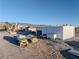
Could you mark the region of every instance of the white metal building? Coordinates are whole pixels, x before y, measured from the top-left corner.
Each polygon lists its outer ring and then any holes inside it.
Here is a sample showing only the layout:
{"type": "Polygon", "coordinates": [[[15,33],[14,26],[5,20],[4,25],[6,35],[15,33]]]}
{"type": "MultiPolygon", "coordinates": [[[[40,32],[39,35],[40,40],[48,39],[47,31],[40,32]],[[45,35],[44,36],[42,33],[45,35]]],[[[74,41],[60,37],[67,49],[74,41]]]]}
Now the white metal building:
{"type": "Polygon", "coordinates": [[[54,38],[55,35],[55,38],[59,38],[65,40],[63,39],[67,39],[71,38],[75,36],[75,27],[73,26],[38,26],[37,28],[36,26],[37,34],[41,35],[46,34],[48,38],[54,38]]]}

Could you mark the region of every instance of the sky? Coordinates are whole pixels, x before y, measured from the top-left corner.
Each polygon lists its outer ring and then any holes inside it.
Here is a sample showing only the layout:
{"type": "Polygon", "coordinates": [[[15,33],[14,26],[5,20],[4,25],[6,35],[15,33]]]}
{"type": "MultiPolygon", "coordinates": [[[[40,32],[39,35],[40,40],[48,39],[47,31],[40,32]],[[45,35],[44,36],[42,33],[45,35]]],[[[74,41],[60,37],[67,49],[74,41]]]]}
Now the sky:
{"type": "Polygon", "coordinates": [[[79,24],[79,0],[0,0],[0,22],[20,22],[25,23],[40,24],[46,24],[50,25],[59,24],[79,24]]]}

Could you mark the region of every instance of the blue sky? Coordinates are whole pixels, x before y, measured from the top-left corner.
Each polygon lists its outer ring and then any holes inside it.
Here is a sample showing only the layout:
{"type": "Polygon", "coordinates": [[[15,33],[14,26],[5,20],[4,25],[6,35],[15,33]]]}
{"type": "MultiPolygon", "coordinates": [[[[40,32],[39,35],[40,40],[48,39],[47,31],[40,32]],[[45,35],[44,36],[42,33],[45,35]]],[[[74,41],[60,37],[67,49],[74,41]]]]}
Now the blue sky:
{"type": "Polygon", "coordinates": [[[51,24],[49,25],[58,24],[67,24],[65,23],[70,24],[79,24],[79,0],[0,0],[0,22],[6,22],[4,21],[15,22],[21,22],[25,23],[40,24],[51,24]]]}

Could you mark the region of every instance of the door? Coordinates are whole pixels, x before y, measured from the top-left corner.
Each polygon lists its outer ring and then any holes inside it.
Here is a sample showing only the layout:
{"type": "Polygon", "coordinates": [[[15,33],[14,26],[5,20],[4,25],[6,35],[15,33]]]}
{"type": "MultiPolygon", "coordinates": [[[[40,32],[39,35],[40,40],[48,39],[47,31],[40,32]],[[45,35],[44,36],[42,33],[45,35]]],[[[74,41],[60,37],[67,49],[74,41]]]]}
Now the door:
{"type": "Polygon", "coordinates": [[[37,30],[37,37],[41,37],[42,35],[42,30],[37,30]]]}

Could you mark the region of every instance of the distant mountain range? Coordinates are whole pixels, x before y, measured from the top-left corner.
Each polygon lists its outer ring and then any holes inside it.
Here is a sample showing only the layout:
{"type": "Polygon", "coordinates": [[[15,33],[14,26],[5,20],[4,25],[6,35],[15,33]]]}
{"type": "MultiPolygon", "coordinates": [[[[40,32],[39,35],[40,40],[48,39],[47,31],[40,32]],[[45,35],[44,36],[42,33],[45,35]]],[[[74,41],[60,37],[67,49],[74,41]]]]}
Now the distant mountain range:
{"type": "Polygon", "coordinates": [[[66,25],[72,26],[79,27],[79,25],[75,25],[69,24],[65,24],[59,25],[61,24],[53,25],[45,25],[39,24],[35,24],[23,23],[16,23],[12,22],[14,23],[10,22],[0,22],[0,24],[10,23],[11,24],[17,24],[24,25],[37,27],[42,26],[68,26],[66,25]]]}

